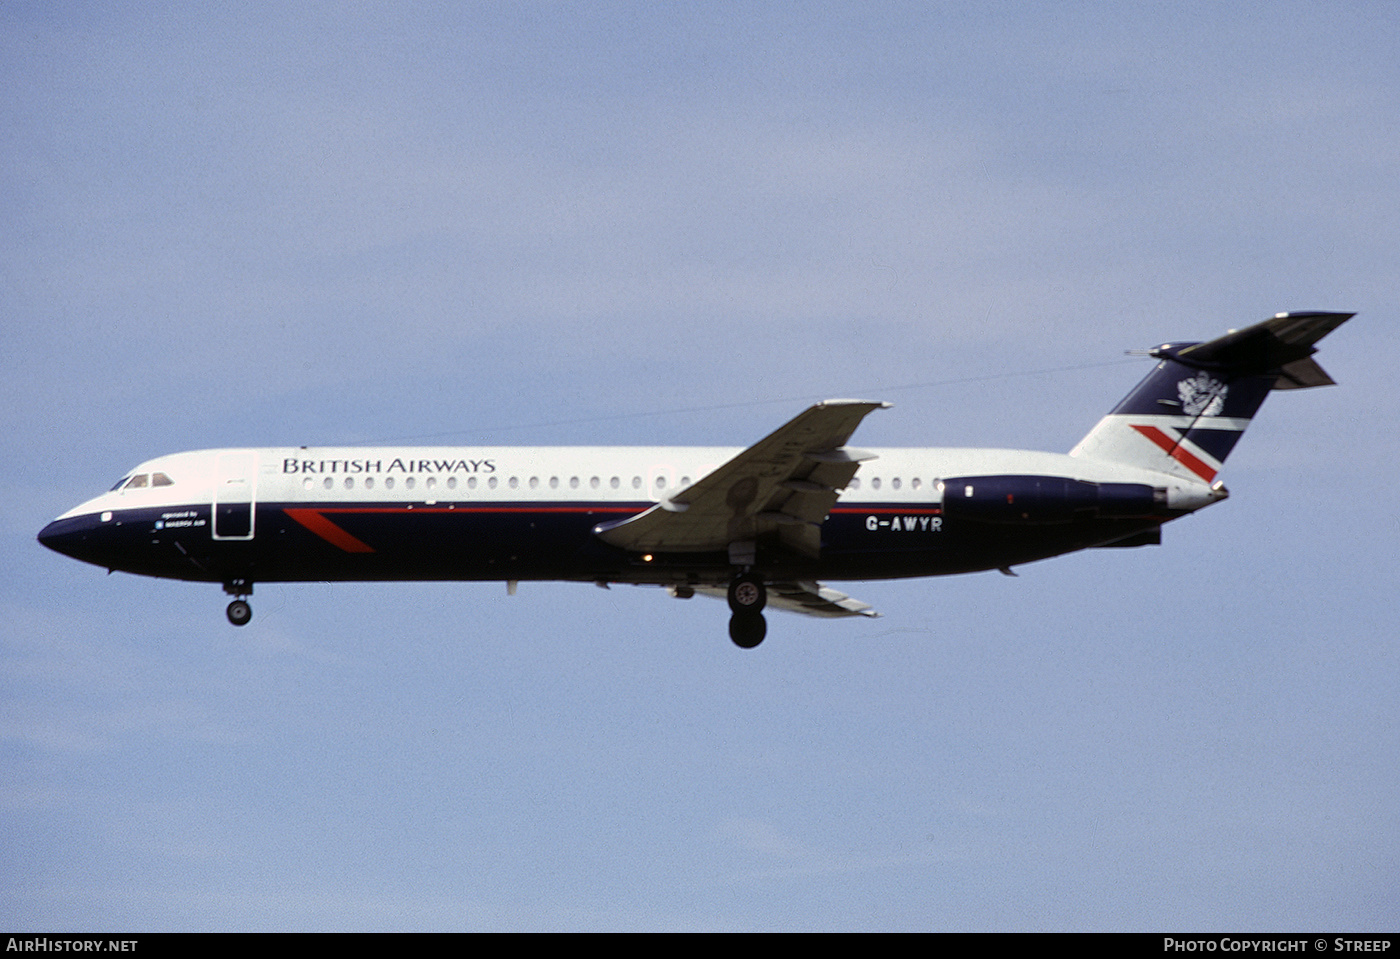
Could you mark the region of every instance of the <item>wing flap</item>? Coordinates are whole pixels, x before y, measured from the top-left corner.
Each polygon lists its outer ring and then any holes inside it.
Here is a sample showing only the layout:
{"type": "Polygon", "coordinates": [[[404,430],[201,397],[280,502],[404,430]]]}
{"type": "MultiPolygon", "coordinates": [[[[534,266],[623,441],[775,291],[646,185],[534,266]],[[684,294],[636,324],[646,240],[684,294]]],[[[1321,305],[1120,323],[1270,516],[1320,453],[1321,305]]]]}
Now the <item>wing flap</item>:
{"type": "MultiPolygon", "coordinates": [[[[824,618],[840,618],[860,615],[871,618],[878,618],[880,614],[868,604],[853,598],[843,592],[813,581],[768,582],[767,607],[824,618]]],[[[727,592],[723,587],[696,586],[695,592],[721,599],[726,598],[727,592]]]]}

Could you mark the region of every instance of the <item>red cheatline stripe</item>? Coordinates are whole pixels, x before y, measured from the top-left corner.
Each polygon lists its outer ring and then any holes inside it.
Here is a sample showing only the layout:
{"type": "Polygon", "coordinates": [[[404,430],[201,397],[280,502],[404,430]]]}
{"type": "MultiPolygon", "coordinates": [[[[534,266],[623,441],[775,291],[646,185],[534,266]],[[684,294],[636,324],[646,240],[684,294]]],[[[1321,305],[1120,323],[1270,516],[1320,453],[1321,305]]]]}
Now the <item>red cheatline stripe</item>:
{"type": "Polygon", "coordinates": [[[454,505],[450,507],[409,505],[382,507],[319,507],[311,511],[319,514],[330,513],[372,514],[427,513],[574,513],[582,514],[609,513],[635,514],[644,511],[647,507],[643,505],[620,507],[576,506],[545,507],[541,506],[502,506],[498,507],[454,505]]]}
{"type": "Polygon", "coordinates": [[[1203,461],[1189,452],[1177,442],[1157,427],[1133,424],[1132,428],[1147,438],[1196,475],[1209,483],[1216,475],[1216,471],[1203,461]]]}
{"type": "Polygon", "coordinates": [[[374,552],[373,548],[361,541],[338,526],[313,509],[284,509],[286,514],[309,530],[325,540],[347,552],[356,553],[367,553],[374,552]]]}
{"type": "Polygon", "coordinates": [[[832,508],[829,512],[835,514],[871,514],[894,513],[905,515],[941,515],[942,507],[926,508],[904,508],[888,506],[871,507],[853,506],[839,506],[832,508]]]}

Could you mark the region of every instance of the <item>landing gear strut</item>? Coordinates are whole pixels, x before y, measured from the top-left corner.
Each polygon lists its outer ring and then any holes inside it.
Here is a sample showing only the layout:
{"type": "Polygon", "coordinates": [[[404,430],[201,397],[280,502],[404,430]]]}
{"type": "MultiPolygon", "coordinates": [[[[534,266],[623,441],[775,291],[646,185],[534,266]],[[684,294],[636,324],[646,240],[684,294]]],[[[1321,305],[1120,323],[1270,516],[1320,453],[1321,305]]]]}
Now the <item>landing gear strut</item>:
{"type": "Polygon", "coordinates": [[[242,626],[247,624],[252,616],[251,605],[243,598],[252,594],[252,583],[246,580],[238,579],[224,583],[224,592],[237,597],[227,606],[226,613],[229,622],[235,626],[242,626]]]}
{"type": "Polygon", "coordinates": [[[730,637],[735,644],[746,649],[756,647],[766,637],[766,621],[762,613],[766,600],[766,585],[761,578],[750,573],[744,573],[734,578],[728,589],[728,600],[732,613],[729,628],[730,637]]]}

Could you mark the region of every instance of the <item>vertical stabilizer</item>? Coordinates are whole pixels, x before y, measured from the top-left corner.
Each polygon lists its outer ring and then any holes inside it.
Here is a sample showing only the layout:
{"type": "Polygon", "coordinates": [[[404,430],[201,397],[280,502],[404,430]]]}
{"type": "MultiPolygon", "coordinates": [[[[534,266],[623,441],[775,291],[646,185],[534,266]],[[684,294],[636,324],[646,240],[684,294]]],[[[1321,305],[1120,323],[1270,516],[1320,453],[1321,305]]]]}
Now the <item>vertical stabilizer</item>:
{"type": "Polygon", "coordinates": [[[1316,342],[1355,314],[1347,313],[1303,312],[1279,314],[1268,320],[1203,343],[1167,343],[1150,352],[1160,361],[1155,369],[1071,451],[1070,455],[1144,467],[1194,482],[1213,483],[1223,463],[1271,390],[1331,385],[1333,381],[1312,358],[1316,342]]]}

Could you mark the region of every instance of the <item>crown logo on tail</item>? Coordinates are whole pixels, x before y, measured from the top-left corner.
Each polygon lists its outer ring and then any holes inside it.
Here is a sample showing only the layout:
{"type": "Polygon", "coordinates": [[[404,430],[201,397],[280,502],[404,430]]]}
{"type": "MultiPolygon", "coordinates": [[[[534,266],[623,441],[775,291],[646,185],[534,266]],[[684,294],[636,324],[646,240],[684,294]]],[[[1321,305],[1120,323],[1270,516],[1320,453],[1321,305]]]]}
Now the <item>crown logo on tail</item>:
{"type": "Polygon", "coordinates": [[[1218,416],[1223,409],[1229,386],[1201,371],[1197,376],[1182,380],[1177,384],[1178,392],[1184,413],[1191,416],[1218,416]]]}

